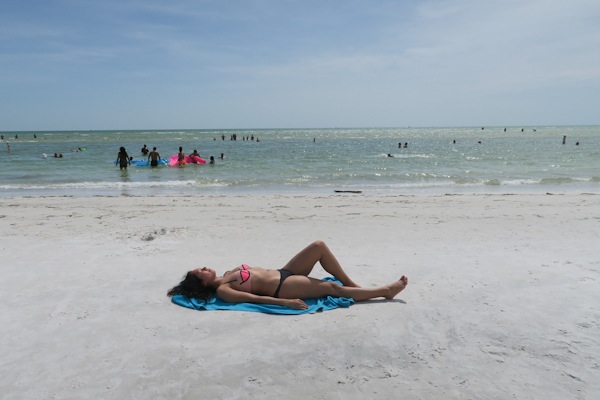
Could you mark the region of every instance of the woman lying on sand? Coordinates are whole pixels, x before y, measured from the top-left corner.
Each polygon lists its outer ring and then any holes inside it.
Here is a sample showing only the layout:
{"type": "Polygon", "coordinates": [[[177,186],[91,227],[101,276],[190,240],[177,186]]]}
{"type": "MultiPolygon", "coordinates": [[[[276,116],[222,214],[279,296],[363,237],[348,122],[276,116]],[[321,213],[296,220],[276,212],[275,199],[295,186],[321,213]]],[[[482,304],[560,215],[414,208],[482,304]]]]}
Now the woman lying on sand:
{"type": "Polygon", "coordinates": [[[330,250],[323,241],[315,241],[296,255],[281,269],[277,270],[254,267],[243,265],[225,273],[222,277],[217,277],[216,272],[208,267],[198,268],[188,272],[181,283],[169,290],[168,296],[179,294],[192,298],[208,300],[216,295],[224,301],[234,303],[256,303],[282,305],[296,309],[306,309],[307,305],[301,299],[317,298],[326,296],[343,297],[350,297],[357,301],[363,301],[379,297],[392,299],[405,288],[408,283],[407,277],[403,276],[396,282],[376,288],[361,288],[348,277],[330,250]],[[343,287],[334,282],[329,282],[307,277],[318,260],[323,268],[343,284],[343,287]]]}

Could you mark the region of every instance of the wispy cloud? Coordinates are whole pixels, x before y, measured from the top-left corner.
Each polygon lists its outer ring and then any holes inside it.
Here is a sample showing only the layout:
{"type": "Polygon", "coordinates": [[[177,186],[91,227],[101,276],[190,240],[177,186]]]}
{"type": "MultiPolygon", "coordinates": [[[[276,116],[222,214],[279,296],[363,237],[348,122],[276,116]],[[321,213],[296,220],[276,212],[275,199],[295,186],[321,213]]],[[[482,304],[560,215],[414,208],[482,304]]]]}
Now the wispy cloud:
{"type": "MultiPolygon", "coordinates": [[[[291,126],[314,115],[315,124],[349,125],[343,119],[359,124],[361,114],[365,125],[403,124],[408,115],[414,124],[465,124],[477,108],[504,110],[489,120],[511,118],[505,114],[518,109],[516,95],[536,100],[541,110],[558,109],[558,101],[547,96],[548,91],[564,90],[589,99],[600,84],[600,26],[600,2],[589,0],[507,0],[351,1],[201,0],[192,2],[179,0],[99,0],[91,1],[57,0],[51,4],[41,1],[3,3],[0,7],[0,103],[13,107],[45,107],[36,94],[57,89],[76,91],[78,98],[109,90],[125,99],[145,104],[146,109],[166,107],[159,102],[152,103],[142,94],[146,90],[165,91],[186,103],[202,102],[202,108],[215,117],[211,124],[231,123],[231,107],[252,103],[254,111],[263,107],[266,113],[254,112],[251,120],[256,124],[256,115],[266,115],[262,126],[270,126],[268,112],[276,104],[282,119],[287,117],[291,126]],[[5,95],[18,89],[32,101],[20,103],[11,102],[5,95]],[[203,103],[209,97],[220,101],[203,103]]],[[[588,118],[592,110],[583,103],[578,114],[568,120],[588,118]]],[[[236,126],[243,126],[248,114],[238,112],[236,126]]],[[[69,107],[68,95],[53,105],[69,107]]],[[[189,119],[188,127],[194,124],[189,116],[173,115],[173,120],[189,119]]],[[[14,130],[26,121],[13,120],[14,130]]],[[[544,118],[544,112],[531,110],[539,118],[544,118]]]]}

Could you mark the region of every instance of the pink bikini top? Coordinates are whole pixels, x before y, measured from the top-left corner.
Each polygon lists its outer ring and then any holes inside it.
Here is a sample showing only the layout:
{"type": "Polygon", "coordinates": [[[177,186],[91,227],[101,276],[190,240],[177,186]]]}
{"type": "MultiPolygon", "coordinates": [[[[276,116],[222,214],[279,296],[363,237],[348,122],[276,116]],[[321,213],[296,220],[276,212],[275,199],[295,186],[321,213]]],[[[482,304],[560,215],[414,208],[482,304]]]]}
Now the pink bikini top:
{"type": "MultiPolygon", "coordinates": [[[[251,267],[245,264],[244,264],[239,267],[235,280],[239,282],[241,290],[250,293],[252,292],[251,275],[250,271],[251,267]]],[[[229,281],[232,282],[234,281],[229,281]]]]}

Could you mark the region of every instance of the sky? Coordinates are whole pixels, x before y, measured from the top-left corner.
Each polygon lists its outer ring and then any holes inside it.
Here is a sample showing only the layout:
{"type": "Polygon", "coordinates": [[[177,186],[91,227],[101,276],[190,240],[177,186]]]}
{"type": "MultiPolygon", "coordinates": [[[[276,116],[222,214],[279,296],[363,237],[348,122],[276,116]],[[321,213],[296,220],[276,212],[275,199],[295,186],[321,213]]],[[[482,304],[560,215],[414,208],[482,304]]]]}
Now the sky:
{"type": "Polygon", "coordinates": [[[600,0],[587,0],[151,0],[1,0],[0,5],[0,131],[150,129],[228,129],[364,127],[600,125],[600,0]]]}

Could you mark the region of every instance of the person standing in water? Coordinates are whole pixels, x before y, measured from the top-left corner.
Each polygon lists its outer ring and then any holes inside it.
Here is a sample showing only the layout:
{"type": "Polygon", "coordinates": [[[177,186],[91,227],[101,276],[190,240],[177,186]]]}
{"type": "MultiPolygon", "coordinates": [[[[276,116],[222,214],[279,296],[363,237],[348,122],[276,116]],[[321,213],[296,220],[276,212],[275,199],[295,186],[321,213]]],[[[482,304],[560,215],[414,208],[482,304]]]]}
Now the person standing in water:
{"type": "Polygon", "coordinates": [[[178,160],[178,164],[181,165],[185,165],[186,163],[185,158],[185,154],[184,154],[181,146],[179,147],[178,160]]]}
{"type": "Polygon", "coordinates": [[[119,164],[121,170],[123,169],[127,169],[127,168],[130,163],[130,159],[124,147],[120,147],[120,150],[117,156],[117,162],[115,162],[119,164]]]}
{"type": "Polygon", "coordinates": [[[158,166],[158,162],[160,159],[160,155],[157,151],[157,147],[153,147],[153,150],[149,153],[148,157],[148,161],[149,161],[151,166],[154,167],[158,166]]]}

